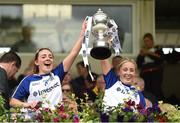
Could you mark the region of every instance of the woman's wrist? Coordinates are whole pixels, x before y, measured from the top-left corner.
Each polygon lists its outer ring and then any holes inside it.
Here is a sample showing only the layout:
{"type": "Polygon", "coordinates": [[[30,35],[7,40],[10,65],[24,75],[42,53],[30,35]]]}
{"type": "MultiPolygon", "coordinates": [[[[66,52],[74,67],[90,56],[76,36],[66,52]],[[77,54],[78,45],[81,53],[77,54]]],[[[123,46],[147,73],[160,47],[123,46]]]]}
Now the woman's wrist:
{"type": "Polygon", "coordinates": [[[25,108],[29,107],[28,104],[29,103],[23,102],[22,102],[21,106],[25,108]]]}

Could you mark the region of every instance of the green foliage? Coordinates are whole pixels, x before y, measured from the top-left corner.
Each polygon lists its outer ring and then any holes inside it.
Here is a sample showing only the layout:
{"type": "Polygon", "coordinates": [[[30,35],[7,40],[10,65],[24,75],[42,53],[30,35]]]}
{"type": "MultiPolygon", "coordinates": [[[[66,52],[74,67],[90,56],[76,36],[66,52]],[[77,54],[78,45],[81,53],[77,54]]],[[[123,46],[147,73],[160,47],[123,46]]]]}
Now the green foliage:
{"type": "Polygon", "coordinates": [[[101,92],[97,97],[96,101],[93,103],[94,102],[89,102],[88,99],[88,95],[86,95],[86,99],[85,101],[81,100],[80,107],[80,108],[83,110],[78,113],[78,114],[82,122],[89,122],[87,121],[96,122],[100,122],[100,112],[103,106],[102,103],[103,93],[101,92]]]}
{"type": "Polygon", "coordinates": [[[4,100],[0,94],[0,122],[8,122],[9,120],[9,111],[4,108],[4,102],[5,104],[4,100]]]}
{"type": "Polygon", "coordinates": [[[180,106],[176,105],[174,106],[170,104],[166,103],[162,103],[162,101],[159,105],[161,108],[162,112],[164,112],[166,116],[167,116],[169,121],[172,122],[180,122],[180,106]]]}

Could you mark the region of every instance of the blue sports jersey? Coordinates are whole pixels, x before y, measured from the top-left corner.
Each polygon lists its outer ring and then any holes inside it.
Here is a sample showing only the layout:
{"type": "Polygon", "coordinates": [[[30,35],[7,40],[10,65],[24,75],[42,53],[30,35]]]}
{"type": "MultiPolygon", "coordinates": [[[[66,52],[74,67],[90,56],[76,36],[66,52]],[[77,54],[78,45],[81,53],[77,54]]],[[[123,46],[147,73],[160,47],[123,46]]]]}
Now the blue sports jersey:
{"type": "Polygon", "coordinates": [[[144,96],[140,93],[142,92],[137,91],[134,86],[132,86],[126,85],[121,82],[118,77],[113,70],[112,68],[108,73],[108,74],[104,76],[105,81],[106,83],[105,94],[103,99],[105,106],[118,106],[118,104],[123,104],[125,100],[126,101],[129,101],[131,99],[133,102],[134,100],[136,104],[142,104],[145,108],[145,103],[144,96]]]}
{"type": "Polygon", "coordinates": [[[16,99],[21,100],[27,99],[27,102],[36,101],[40,101],[44,102],[48,101],[50,105],[51,106],[52,106],[56,105],[62,101],[62,94],[61,83],[66,73],[64,71],[63,64],[61,63],[53,70],[49,74],[39,75],[36,74],[32,75],[26,77],[22,80],[12,96],[12,97],[16,99]]]}

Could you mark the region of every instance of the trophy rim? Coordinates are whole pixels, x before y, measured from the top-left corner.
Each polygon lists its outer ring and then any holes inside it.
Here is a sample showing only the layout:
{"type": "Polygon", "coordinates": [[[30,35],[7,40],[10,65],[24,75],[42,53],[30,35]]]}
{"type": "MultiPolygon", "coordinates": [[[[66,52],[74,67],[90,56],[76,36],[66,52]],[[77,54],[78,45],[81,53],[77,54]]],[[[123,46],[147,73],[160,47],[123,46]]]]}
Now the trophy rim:
{"type": "Polygon", "coordinates": [[[91,49],[90,54],[93,58],[97,59],[102,60],[109,58],[111,55],[112,54],[110,49],[108,48],[110,47],[106,47],[100,46],[99,47],[95,47],[91,49]]]}

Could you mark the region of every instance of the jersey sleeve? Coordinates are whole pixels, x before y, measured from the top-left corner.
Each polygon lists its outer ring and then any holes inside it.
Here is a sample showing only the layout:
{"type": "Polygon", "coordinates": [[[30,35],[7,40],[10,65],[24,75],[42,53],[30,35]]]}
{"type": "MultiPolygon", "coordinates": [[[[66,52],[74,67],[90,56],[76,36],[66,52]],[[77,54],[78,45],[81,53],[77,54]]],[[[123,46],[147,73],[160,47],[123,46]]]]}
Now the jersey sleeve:
{"type": "Polygon", "coordinates": [[[142,105],[145,109],[146,105],[145,99],[143,95],[139,90],[138,92],[140,99],[140,105],[142,105]]]}
{"type": "Polygon", "coordinates": [[[61,83],[62,81],[63,80],[65,75],[66,75],[67,72],[64,71],[64,68],[62,63],[58,65],[53,71],[54,74],[58,76],[59,76],[61,83]]]}
{"type": "Polygon", "coordinates": [[[110,88],[111,87],[118,81],[118,77],[115,73],[113,69],[112,69],[105,75],[104,76],[104,77],[106,85],[106,89],[110,88]]]}
{"type": "Polygon", "coordinates": [[[29,94],[29,87],[30,83],[28,79],[26,78],[22,80],[16,89],[12,96],[12,98],[19,99],[17,100],[22,100],[27,98],[29,94]]]}

